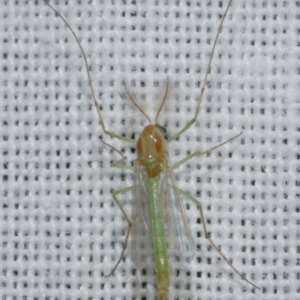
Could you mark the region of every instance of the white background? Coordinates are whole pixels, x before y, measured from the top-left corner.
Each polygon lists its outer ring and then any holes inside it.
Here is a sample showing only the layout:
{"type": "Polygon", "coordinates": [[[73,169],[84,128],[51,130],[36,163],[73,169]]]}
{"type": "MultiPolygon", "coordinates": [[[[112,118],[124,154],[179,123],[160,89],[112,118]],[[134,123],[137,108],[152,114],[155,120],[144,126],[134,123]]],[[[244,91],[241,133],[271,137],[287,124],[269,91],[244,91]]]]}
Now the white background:
{"type": "MultiPolygon", "coordinates": [[[[133,264],[128,251],[114,276],[104,277],[113,267],[121,251],[127,224],[112,199],[110,191],[132,185],[131,173],[110,167],[119,156],[99,141],[104,137],[90,94],[82,56],[74,38],[61,20],[41,1],[1,1],[0,93],[0,179],[0,299],[130,299],[135,292],[130,283],[135,280],[133,264]]],[[[176,162],[190,151],[207,149],[243,131],[242,136],[205,157],[196,158],[175,172],[179,186],[202,202],[210,232],[213,238],[238,269],[262,289],[258,292],[238,277],[208,244],[204,237],[198,212],[194,205],[187,203],[187,212],[197,248],[196,256],[189,268],[190,273],[178,276],[179,289],[173,289],[170,299],[183,298],[181,291],[190,288],[191,299],[299,299],[299,221],[299,169],[300,115],[299,102],[299,27],[300,5],[297,1],[236,1],[230,8],[220,36],[197,123],[177,141],[170,144],[170,160],[176,162]],[[190,281],[190,287],[183,285],[184,281],[190,281]]],[[[132,92],[145,96],[148,103],[165,90],[167,73],[172,91],[167,108],[161,119],[170,133],[175,133],[192,118],[214,38],[228,1],[51,1],[56,9],[66,18],[81,40],[88,58],[97,99],[109,130],[130,136],[141,131],[139,115],[123,104],[124,82],[132,92]]],[[[105,136],[105,140],[124,152],[131,162],[135,157],[129,144],[105,136]]],[[[126,211],[130,212],[130,194],[123,196],[126,211]]],[[[147,288],[147,299],[154,299],[155,287],[147,288]]]]}

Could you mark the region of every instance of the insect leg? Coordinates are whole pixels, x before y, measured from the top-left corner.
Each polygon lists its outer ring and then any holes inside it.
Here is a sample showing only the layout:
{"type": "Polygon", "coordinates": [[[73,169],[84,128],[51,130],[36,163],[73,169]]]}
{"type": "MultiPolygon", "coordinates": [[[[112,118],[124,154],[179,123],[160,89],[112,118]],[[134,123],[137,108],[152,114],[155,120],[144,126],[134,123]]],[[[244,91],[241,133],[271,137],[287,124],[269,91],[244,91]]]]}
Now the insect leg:
{"type": "Polygon", "coordinates": [[[122,213],[128,224],[128,227],[126,235],[123,249],[118,260],[116,264],[110,273],[104,277],[108,277],[110,276],[115,272],[123,257],[127,246],[130,233],[132,227],[132,223],[124,209],[120,201],[118,200],[117,195],[126,193],[130,191],[135,187],[134,186],[128,187],[117,190],[111,193],[115,202],[118,206],[122,213]]]}
{"type": "Polygon", "coordinates": [[[224,145],[225,144],[230,142],[238,137],[243,133],[241,131],[241,133],[231,138],[226,141],[219,144],[211,148],[201,152],[202,151],[197,151],[187,156],[178,162],[174,164],[171,168],[173,170],[178,168],[183,164],[190,160],[191,159],[196,156],[199,157],[208,153],[209,153],[214,150],[224,145]]]}
{"type": "Polygon", "coordinates": [[[83,56],[85,68],[87,73],[88,78],[88,82],[91,89],[91,92],[94,104],[96,108],[99,119],[99,122],[105,134],[111,137],[117,138],[117,139],[131,143],[136,143],[136,141],[134,140],[115,133],[107,130],[101,112],[100,108],[96,100],[96,98],[94,88],[92,82],[88,64],[87,57],[77,35],[64,17],[50,4],[48,0],[44,0],[44,3],[50,7],[61,19],[69,29],[73,35],[78,45],[83,56]]]}
{"type": "MultiPolygon", "coordinates": [[[[117,190],[111,193],[115,202],[118,206],[126,220],[128,224],[128,228],[123,249],[117,262],[115,266],[112,270],[106,277],[108,277],[112,275],[115,271],[120,263],[124,255],[127,246],[130,233],[132,224],[122,205],[118,199],[117,196],[119,194],[123,194],[128,192],[132,190],[134,186],[128,187],[121,189],[117,190]]],[[[123,169],[128,169],[132,171],[133,169],[132,167],[128,166],[124,163],[126,156],[120,151],[111,145],[101,140],[105,145],[109,147],[114,151],[115,151],[120,154],[122,158],[114,163],[113,164],[114,167],[117,167],[123,169]]]]}
{"type": "Polygon", "coordinates": [[[210,235],[207,230],[206,223],[202,207],[201,202],[196,199],[186,192],[182,190],[178,189],[179,193],[185,197],[187,199],[191,201],[196,205],[199,210],[205,236],[205,237],[209,242],[212,246],[227,263],[241,278],[257,289],[261,289],[260,288],[250,281],[240,272],[236,269],[230,261],[222,252],[219,248],[211,238],[210,235]]]}
{"type": "Polygon", "coordinates": [[[134,168],[125,164],[124,161],[125,161],[127,157],[120,151],[118,149],[102,140],[101,140],[104,144],[112,149],[112,150],[117,152],[122,158],[119,160],[118,160],[112,164],[112,167],[115,167],[126,170],[134,171],[134,168]]]}
{"type": "Polygon", "coordinates": [[[197,117],[199,113],[202,100],[206,85],[209,72],[211,67],[212,59],[213,58],[217,42],[219,36],[226,16],[230,6],[232,2],[232,0],[230,0],[228,4],[224,14],[222,18],[215,38],[214,41],[210,57],[207,67],[206,72],[202,86],[200,93],[198,102],[196,107],[195,114],[192,120],[187,123],[180,131],[172,136],[168,139],[168,143],[175,139],[176,139],[193,125],[196,121],[197,117]]]}

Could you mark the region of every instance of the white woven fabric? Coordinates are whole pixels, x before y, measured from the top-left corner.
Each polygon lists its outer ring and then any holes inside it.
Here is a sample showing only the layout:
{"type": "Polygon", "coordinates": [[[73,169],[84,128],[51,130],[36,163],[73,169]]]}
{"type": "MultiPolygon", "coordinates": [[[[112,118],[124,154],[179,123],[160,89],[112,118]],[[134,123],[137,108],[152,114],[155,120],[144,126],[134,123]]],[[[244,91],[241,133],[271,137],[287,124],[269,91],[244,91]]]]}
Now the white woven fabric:
{"type": "MultiPolygon", "coordinates": [[[[40,0],[36,1],[1,1],[0,106],[0,179],[0,299],[106,299],[132,299],[138,289],[131,288],[136,279],[135,268],[128,251],[113,277],[105,277],[114,266],[122,250],[127,224],[111,195],[111,191],[132,185],[130,172],[110,167],[119,158],[118,154],[102,144],[101,138],[123,151],[131,162],[135,157],[130,144],[104,136],[92,101],[82,56],[74,38],[62,21],[40,0]]],[[[176,141],[170,144],[170,159],[174,163],[191,151],[207,149],[243,131],[243,135],[207,156],[193,159],[175,172],[179,187],[201,201],[212,237],[237,268],[262,289],[258,291],[239,278],[205,240],[199,214],[194,204],[184,201],[197,248],[196,257],[188,267],[189,273],[181,272],[173,283],[171,299],[223,299],[300,299],[299,269],[300,243],[299,227],[300,113],[299,86],[299,23],[300,7],[298,1],[234,1],[229,11],[220,36],[197,122],[176,141]]],[[[124,104],[120,97],[126,83],[131,92],[146,96],[146,103],[165,91],[167,73],[172,91],[167,110],[161,119],[170,133],[175,133],[192,118],[214,38],[228,1],[51,1],[53,5],[68,21],[81,40],[88,58],[97,99],[108,130],[128,136],[141,131],[140,116],[124,104]]],[[[147,285],[143,291],[146,299],[155,299],[155,286],[147,285]]],[[[129,216],[131,193],[120,197],[129,216]]],[[[149,271],[140,281],[151,282],[149,271]]]]}

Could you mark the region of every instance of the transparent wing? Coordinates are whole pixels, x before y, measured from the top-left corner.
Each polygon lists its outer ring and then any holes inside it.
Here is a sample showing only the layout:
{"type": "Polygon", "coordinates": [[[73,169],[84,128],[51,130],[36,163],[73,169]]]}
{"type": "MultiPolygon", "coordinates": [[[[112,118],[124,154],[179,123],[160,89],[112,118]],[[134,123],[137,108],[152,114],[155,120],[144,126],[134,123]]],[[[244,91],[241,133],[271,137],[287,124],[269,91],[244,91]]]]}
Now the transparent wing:
{"type": "MultiPolygon", "coordinates": [[[[147,267],[149,264],[148,260],[151,259],[152,260],[154,255],[152,238],[151,229],[151,220],[148,197],[147,192],[147,175],[142,169],[136,161],[135,168],[135,173],[133,195],[133,203],[131,221],[132,219],[131,244],[131,253],[132,259],[136,266],[140,269],[147,267]]],[[[153,262],[150,262],[150,265],[153,265],[153,262]]]]}
{"type": "MultiPolygon", "coordinates": [[[[161,196],[161,217],[163,218],[165,234],[168,248],[168,254],[173,255],[186,262],[190,262],[193,258],[195,249],[191,231],[187,219],[185,210],[183,207],[181,195],[179,193],[168,161],[165,161],[163,171],[159,176],[160,183],[159,186],[160,191],[155,191],[155,193],[161,196]]],[[[133,203],[131,221],[132,219],[131,250],[131,255],[135,265],[139,268],[148,267],[153,264],[153,258],[154,254],[153,247],[151,227],[151,219],[148,193],[153,191],[147,191],[147,174],[136,162],[135,169],[135,176],[133,194],[133,203]]]]}
{"type": "Polygon", "coordinates": [[[168,247],[169,255],[176,255],[179,259],[189,263],[191,262],[195,254],[195,247],[194,242],[186,214],[186,211],[183,206],[182,198],[178,190],[176,182],[174,179],[172,171],[170,165],[168,161],[166,161],[164,170],[165,184],[165,195],[164,199],[165,203],[165,229],[168,247]]]}

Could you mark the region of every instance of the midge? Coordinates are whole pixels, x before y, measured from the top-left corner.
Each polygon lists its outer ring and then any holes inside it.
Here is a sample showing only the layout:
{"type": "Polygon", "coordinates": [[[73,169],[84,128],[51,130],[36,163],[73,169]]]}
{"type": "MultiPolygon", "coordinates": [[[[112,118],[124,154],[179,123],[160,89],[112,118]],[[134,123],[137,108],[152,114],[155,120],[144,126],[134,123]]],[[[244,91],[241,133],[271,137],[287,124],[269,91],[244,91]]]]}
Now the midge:
{"type": "Polygon", "coordinates": [[[109,275],[113,275],[123,256],[131,233],[131,252],[133,260],[138,268],[154,253],[154,266],[156,274],[157,294],[157,300],[167,300],[170,286],[169,261],[169,256],[174,255],[188,262],[192,261],[195,252],[193,238],[187,220],[186,213],[182,204],[182,196],[196,205],[199,210],[205,236],[211,245],[237,274],[255,288],[260,289],[251,282],[240,272],[235,268],[229,260],[219,249],[211,238],[207,231],[203,210],[200,202],[190,195],[178,188],[174,179],[172,171],[191,159],[204,155],[240,136],[240,134],[206,151],[193,153],[171,166],[169,160],[167,146],[171,141],[175,140],[195,123],[198,115],[216,45],[224,20],[232,1],[230,1],[221,20],[213,45],[199,97],[196,107],[194,117],[178,132],[166,140],[165,137],[166,129],[159,124],[158,118],[168,96],[168,83],[163,97],[153,122],[126,88],[127,95],[131,101],[133,106],[143,114],[150,123],[142,131],[137,140],[130,139],[113,132],[107,130],[99,107],[97,103],[90,75],[86,56],[76,34],[64,18],[45,0],[44,1],[63,21],[73,34],[81,50],[83,56],[94,103],[99,117],[99,121],[104,133],[108,136],[136,145],[137,157],[133,168],[124,163],[125,158],[121,152],[108,145],[122,155],[122,159],[115,163],[114,166],[125,169],[130,169],[134,171],[134,182],[133,186],[114,191],[112,195],[115,201],[128,223],[128,227],[123,250],[117,263],[109,275]],[[130,219],[118,199],[117,195],[132,191],[133,198],[132,218],[130,219]]]}

